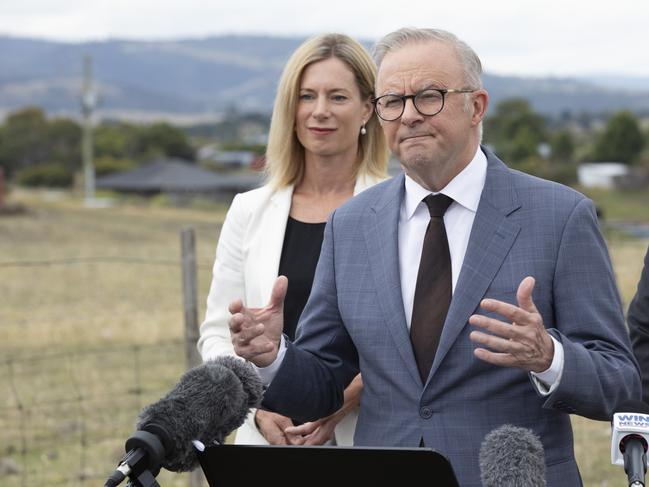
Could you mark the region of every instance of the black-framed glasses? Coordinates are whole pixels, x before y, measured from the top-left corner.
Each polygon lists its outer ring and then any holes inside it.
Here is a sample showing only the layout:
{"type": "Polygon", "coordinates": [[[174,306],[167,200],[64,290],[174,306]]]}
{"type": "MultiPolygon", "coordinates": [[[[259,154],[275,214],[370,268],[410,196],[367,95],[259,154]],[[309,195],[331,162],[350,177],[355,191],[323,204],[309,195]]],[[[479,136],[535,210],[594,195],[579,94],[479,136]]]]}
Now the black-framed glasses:
{"type": "Polygon", "coordinates": [[[453,93],[471,93],[477,91],[473,89],[444,89],[428,88],[409,95],[387,94],[373,99],[372,102],[378,116],[385,121],[394,121],[398,119],[402,116],[405,109],[406,100],[412,99],[415,108],[421,115],[428,116],[434,116],[441,112],[444,106],[445,98],[446,94],[453,93]]]}

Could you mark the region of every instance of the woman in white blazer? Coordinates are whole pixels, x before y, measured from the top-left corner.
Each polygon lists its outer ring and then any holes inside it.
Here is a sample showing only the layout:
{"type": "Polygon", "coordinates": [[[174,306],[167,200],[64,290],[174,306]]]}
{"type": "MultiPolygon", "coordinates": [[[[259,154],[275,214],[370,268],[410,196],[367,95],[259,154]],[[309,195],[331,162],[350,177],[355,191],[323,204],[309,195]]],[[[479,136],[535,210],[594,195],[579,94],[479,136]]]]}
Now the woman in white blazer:
{"type": "MultiPolygon", "coordinates": [[[[267,305],[274,281],[280,274],[288,276],[289,286],[284,305],[285,333],[290,340],[294,336],[298,319],[311,288],[326,219],[332,211],[349,198],[386,177],[387,161],[387,145],[371,104],[375,79],[375,66],[367,52],[358,42],[342,34],[324,34],[306,41],[292,55],[284,69],[276,95],[267,148],[267,182],[263,187],[235,196],[220,233],[205,319],[201,326],[198,348],[204,361],[225,354],[234,354],[227,322],[229,317],[228,303],[243,296],[247,307],[261,307],[267,305]]],[[[347,388],[343,407],[331,416],[309,423],[294,426],[291,419],[263,410],[253,410],[235,436],[236,444],[325,444],[352,445],[362,380],[359,375],[347,388]]]]}

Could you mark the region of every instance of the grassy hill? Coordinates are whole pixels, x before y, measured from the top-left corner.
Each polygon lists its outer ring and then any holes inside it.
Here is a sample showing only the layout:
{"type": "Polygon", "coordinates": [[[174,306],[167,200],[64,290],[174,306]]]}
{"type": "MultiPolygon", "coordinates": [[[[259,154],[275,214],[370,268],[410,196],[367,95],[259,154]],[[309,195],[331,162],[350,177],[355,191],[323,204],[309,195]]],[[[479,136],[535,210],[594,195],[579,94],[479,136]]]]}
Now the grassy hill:
{"type": "MultiPolygon", "coordinates": [[[[13,110],[28,105],[37,105],[52,113],[78,113],[82,81],[82,63],[86,54],[92,58],[94,76],[100,99],[99,109],[103,117],[132,117],[148,113],[187,114],[207,114],[222,113],[231,106],[243,111],[270,112],[280,72],[289,55],[305,39],[235,35],[194,39],[181,39],[170,41],[140,41],[110,40],[101,42],[67,43],[0,36],[0,112],[13,110]]],[[[623,90],[598,85],[582,79],[508,77],[486,73],[484,80],[494,106],[504,98],[521,97],[529,99],[535,110],[550,115],[610,112],[625,108],[637,112],[649,112],[649,89],[640,85],[636,88],[623,90]]],[[[370,49],[373,42],[365,39],[364,44],[370,49]]],[[[607,81],[611,87],[615,79],[607,81]]]]}

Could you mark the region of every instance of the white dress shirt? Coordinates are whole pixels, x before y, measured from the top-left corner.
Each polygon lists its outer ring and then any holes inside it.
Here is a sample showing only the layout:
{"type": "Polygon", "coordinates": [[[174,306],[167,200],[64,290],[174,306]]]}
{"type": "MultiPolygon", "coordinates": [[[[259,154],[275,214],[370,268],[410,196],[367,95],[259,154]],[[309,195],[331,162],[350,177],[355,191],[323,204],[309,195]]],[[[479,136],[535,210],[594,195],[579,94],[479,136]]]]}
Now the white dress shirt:
{"type": "MultiPolygon", "coordinates": [[[[447,235],[452,267],[452,290],[456,286],[468,244],[470,234],[482,191],[485,182],[487,162],[484,154],[479,149],[476,156],[463,171],[450,181],[440,192],[454,200],[443,217],[447,235]]],[[[416,283],[426,229],[430,220],[429,211],[423,199],[432,193],[405,175],[405,196],[401,204],[398,233],[399,264],[402,294],[407,325],[410,329],[416,283]]]]}
{"type": "MultiPolygon", "coordinates": [[[[486,178],[487,162],[485,155],[479,147],[472,161],[439,192],[453,199],[444,216],[444,223],[446,230],[451,258],[452,276],[452,288],[454,292],[463,263],[471,231],[486,178]]],[[[431,193],[406,175],[405,180],[405,196],[401,204],[398,233],[399,263],[402,296],[407,326],[410,328],[417,277],[425,232],[430,219],[429,211],[422,200],[431,193]]],[[[531,373],[534,385],[541,394],[547,395],[558,386],[563,368],[563,346],[552,336],[554,346],[554,354],[552,363],[549,369],[540,373],[531,373]]],[[[257,368],[264,384],[270,384],[283,360],[286,348],[283,336],[279,351],[275,361],[266,368],[257,368]]]]}

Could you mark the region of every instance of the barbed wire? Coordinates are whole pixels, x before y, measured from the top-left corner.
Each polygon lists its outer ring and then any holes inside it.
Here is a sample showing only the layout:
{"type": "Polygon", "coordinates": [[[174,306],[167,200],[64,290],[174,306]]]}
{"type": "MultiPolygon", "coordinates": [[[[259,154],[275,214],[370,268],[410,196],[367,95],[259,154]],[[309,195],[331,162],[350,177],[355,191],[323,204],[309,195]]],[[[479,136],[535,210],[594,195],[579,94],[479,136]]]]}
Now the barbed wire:
{"type": "MultiPolygon", "coordinates": [[[[65,258],[56,259],[36,260],[4,261],[0,261],[0,267],[8,268],[53,266],[62,265],[82,264],[93,263],[119,263],[136,264],[159,265],[172,266],[177,267],[181,264],[181,260],[167,259],[157,259],[134,257],[105,256],[101,257],[65,258]]],[[[209,264],[197,264],[197,268],[207,270],[213,267],[209,264]]]]}
{"type": "MultiPolygon", "coordinates": [[[[136,419],[143,406],[162,397],[185,371],[185,344],[183,338],[159,339],[152,344],[147,336],[144,343],[112,343],[105,345],[70,343],[59,349],[10,347],[11,341],[2,343],[4,357],[0,358],[0,485],[4,487],[69,486],[90,487],[105,479],[123,454],[124,441],[132,434],[136,419]]],[[[9,327],[19,336],[21,325],[40,326],[45,322],[56,325],[56,319],[45,320],[55,304],[58,317],[65,318],[67,327],[77,330],[90,323],[103,323],[147,313],[153,308],[174,310],[168,303],[182,303],[183,297],[177,281],[170,279],[169,284],[149,290],[157,275],[142,282],[139,274],[118,270],[119,279],[110,281],[111,295],[104,281],[97,281],[93,265],[147,265],[177,268],[180,274],[181,259],[151,258],[115,256],[91,256],[84,257],[2,261],[0,268],[40,268],[44,270],[18,282],[24,287],[36,286],[37,291],[20,295],[25,311],[15,307],[0,313],[0,332],[9,327]],[[70,292],[63,294],[40,284],[47,270],[62,267],[88,266],[90,272],[56,272],[54,280],[78,280],[83,296],[70,292]],[[94,299],[103,299],[102,308],[92,309],[92,316],[65,316],[64,309],[81,301],[92,304],[94,299]],[[147,296],[145,302],[136,301],[131,310],[119,308],[136,291],[147,296]]],[[[187,478],[164,471],[158,476],[162,486],[187,485],[187,478]]],[[[197,266],[200,271],[211,270],[211,263],[197,266]]],[[[124,341],[130,337],[118,336],[116,340],[124,341]]],[[[181,324],[178,331],[170,334],[181,336],[181,324]]],[[[182,316],[182,307],[176,311],[182,316]]]]}
{"type": "MultiPolygon", "coordinates": [[[[0,414],[2,455],[19,457],[17,472],[12,475],[0,475],[0,485],[27,487],[39,485],[87,485],[83,482],[105,478],[106,468],[98,469],[91,459],[101,457],[94,447],[107,441],[116,442],[125,440],[142,405],[150,400],[149,396],[162,396],[177,379],[183,370],[183,356],[184,344],[181,339],[158,344],[104,347],[100,349],[96,347],[75,351],[51,353],[40,356],[13,357],[4,360],[6,373],[0,379],[0,384],[5,381],[12,396],[8,399],[14,404],[0,406],[0,414]],[[107,375],[120,376],[129,380],[118,394],[88,391],[80,377],[84,372],[83,364],[97,352],[118,357],[128,356],[132,360],[121,360],[122,370],[106,371],[107,375]],[[55,393],[48,398],[28,399],[20,391],[29,390],[23,382],[29,378],[18,370],[25,365],[32,365],[39,362],[49,364],[52,370],[60,366],[66,369],[67,383],[60,382],[51,386],[62,393],[62,397],[55,393]],[[29,457],[66,456],[68,464],[76,456],[76,465],[70,465],[68,479],[50,477],[29,457]],[[143,362],[149,369],[163,363],[172,365],[171,370],[158,379],[158,384],[147,387],[142,385],[143,362]],[[107,416],[123,417],[123,420],[106,420],[107,416]],[[121,411],[114,409],[116,404],[121,405],[121,411]]],[[[114,461],[114,452],[101,448],[106,454],[104,462],[114,461]]]]}

